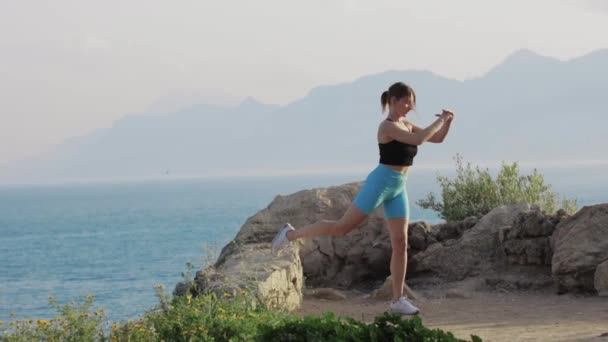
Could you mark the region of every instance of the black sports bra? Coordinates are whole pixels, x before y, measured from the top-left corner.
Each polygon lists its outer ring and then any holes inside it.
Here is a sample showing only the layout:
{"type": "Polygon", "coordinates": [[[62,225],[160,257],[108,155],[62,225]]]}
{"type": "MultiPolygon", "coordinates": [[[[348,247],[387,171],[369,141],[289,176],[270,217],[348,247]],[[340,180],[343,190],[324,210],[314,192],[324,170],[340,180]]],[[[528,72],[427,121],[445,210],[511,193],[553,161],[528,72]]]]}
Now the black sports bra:
{"type": "MultiPolygon", "coordinates": [[[[416,155],[418,150],[418,146],[404,143],[400,142],[396,140],[393,140],[387,143],[379,143],[380,163],[382,164],[404,166],[410,166],[413,164],[413,160],[416,155]]],[[[392,122],[391,120],[387,119],[387,120],[392,122]]]]}

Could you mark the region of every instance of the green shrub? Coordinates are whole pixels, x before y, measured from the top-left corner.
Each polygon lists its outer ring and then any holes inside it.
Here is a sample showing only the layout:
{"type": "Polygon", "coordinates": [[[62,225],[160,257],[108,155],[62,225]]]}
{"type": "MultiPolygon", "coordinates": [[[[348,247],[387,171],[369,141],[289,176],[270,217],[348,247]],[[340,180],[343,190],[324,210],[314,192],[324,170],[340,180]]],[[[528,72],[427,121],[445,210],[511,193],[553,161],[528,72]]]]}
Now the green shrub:
{"type": "MultiPolygon", "coordinates": [[[[482,169],[477,165],[474,169],[470,162],[464,166],[461,155],[456,155],[456,176],[453,180],[443,176],[436,176],[441,188],[442,201],[438,200],[433,193],[428,194],[426,198],[416,202],[421,208],[434,210],[447,222],[461,220],[471,216],[481,217],[500,205],[517,204],[532,204],[537,205],[547,213],[554,213],[558,208],[558,195],[552,191],[550,185],[545,184],[543,177],[535,168],[531,175],[519,175],[519,165],[515,162],[509,165],[503,162],[497,177],[493,179],[488,169],[482,169]]],[[[563,198],[560,206],[572,215],[576,210],[576,201],[563,198]]]]}
{"type": "Polygon", "coordinates": [[[104,341],[105,339],[103,328],[103,323],[105,319],[105,313],[103,308],[91,312],[94,300],[93,295],[89,295],[85,298],[81,298],[81,304],[74,301],[68,303],[64,305],[59,305],[56,301],[54,297],[49,297],[49,304],[58,311],[59,316],[50,320],[40,319],[19,319],[10,321],[6,329],[1,329],[2,325],[0,321],[0,341],[12,342],[41,341],[104,341]]]}
{"type": "MultiPolygon", "coordinates": [[[[342,319],[329,312],[319,317],[310,316],[301,319],[282,312],[268,310],[256,304],[245,290],[237,296],[226,294],[219,300],[215,295],[187,296],[175,297],[170,300],[162,291],[162,287],[157,287],[160,304],[147,312],[139,319],[122,323],[104,324],[103,309],[89,313],[93,303],[93,297],[89,295],[83,304],[70,303],[63,306],[54,305],[59,312],[59,317],[45,323],[35,323],[31,320],[19,320],[10,322],[10,328],[4,330],[0,324],[0,341],[127,341],[131,342],[166,341],[320,341],[462,341],[451,334],[437,329],[432,330],[424,327],[420,318],[404,319],[398,316],[387,314],[380,315],[370,324],[349,318],[342,319]]],[[[478,337],[472,336],[472,341],[482,341],[478,337]]]]}
{"type": "MultiPolygon", "coordinates": [[[[375,342],[390,341],[465,341],[455,337],[451,333],[436,329],[429,329],[423,326],[421,319],[417,316],[407,319],[393,314],[385,313],[376,317],[373,323],[369,324],[349,318],[341,319],[331,313],[326,313],[320,317],[310,316],[302,318],[288,317],[283,320],[279,321],[277,325],[263,324],[260,329],[260,333],[255,340],[260,342],[269,341],[292,341],[297,342],[320,341],[349,341],[356,342],[371,341],[375,342]]],[[[478,336],[471,336],[473,341],[482,341],[478,336]]]]}

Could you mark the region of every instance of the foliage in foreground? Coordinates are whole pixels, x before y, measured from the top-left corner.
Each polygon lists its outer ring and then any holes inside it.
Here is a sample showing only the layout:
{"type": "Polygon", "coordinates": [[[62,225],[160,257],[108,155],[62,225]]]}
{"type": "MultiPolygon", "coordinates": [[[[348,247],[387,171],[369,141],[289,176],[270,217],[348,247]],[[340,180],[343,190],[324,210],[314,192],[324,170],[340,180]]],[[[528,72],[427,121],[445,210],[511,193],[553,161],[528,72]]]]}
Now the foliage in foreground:
{"type": "Polygon", "coordinates": [[[494,180],[488,169],[482,169],[478,166],[474,167],[469,163],[464,164],[461,156],[457,154],[455,158],[456,166],[456,175],[454,179],[438,175],[437,180],[441,188],[441,200],[437,199],[433,193],[428,194],[426,199],[420,200],[416,203],[422,208],[435,210],[445,220],[449,222],[462,220],[471,216],[480,217],[488,213],[493,209],[501,205],[522,204],[538,205],[544,211],[551,214],[561,207],[569,214],[576,212],[576,201],[563,198],[560,206],[558,195],[552,191],[550,185],[545,184],[544,177],[535,168],[530,175],[519,175],[519,165],[515,162],[509,165],[503,162],[502,166],[494,180]]]}
{"type": "MultiPolygon", "coordinates": [[[[79,303],[71,302],[61,306],[50,297],[51,305],[55,307],[59,313],[58,317],[48,320],[13,319],[6,326],[0,325],[0,341],[184,341],[399,341],[464,341],[454,337],[451,333],[436,329],[425,328],[419,316],[408,319],[386,313],[378,316],[371,324],[349,318],[342,319],[329,312],[317,317],[313,316],[301,318],[256,306],[245,291],[239,296],[235,297],[226,293],[220,300],[213,295],[203,295],[194,298],[190,295],[169,299],[160,286],[156,292],[161,303],[137,320],[109,325],[106,321],[103,309],[91,311],[94,303],[94,296],[88,296],[79,303]]],[[[482,341],[478,337],[472,336],[472,341],[482,341]]]]}

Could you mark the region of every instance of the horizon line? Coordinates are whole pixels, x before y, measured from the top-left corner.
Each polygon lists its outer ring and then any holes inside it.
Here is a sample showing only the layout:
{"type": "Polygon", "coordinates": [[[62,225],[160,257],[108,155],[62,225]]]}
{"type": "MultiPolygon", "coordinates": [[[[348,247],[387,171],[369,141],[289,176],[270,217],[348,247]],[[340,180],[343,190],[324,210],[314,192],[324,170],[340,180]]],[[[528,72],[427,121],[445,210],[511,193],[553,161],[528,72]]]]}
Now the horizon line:
{"type": "MultiPolygon", "coordinates": [[[[185,173],[169,175],[149,175],[136,177],[130,176],[120,177],[61,178],[20,180],[0,179],[0,187],[60,185],[125,183],[140,182],[159,182],[187,180],[221,180],[278,177],[335,176],[344,176],[349,175],[363,177],[373,169],[374,165],[357,164],[359,165],[335,166],[289,169],[257,169],[244,173],[240,171],[226,171],[210,173],[185,173]]],[[[486,168],[492,170],[499,168],[504,164],[516,163],[520,168],[527,169],[547,168],[572,169],[591,166],[600,167],[608,166],[608,160],[592,159],[590,160],[569,160],[566,165],[561,160],[527,161],[500,161],[496,160],[474,161],[464,161],[465,165],[469,163],[474,167],[486,168]]],[[[452,163],[421,163],[411,169],[409,173],[432,170],[438,171],[453,170],[457,167],[452,163]]]]}

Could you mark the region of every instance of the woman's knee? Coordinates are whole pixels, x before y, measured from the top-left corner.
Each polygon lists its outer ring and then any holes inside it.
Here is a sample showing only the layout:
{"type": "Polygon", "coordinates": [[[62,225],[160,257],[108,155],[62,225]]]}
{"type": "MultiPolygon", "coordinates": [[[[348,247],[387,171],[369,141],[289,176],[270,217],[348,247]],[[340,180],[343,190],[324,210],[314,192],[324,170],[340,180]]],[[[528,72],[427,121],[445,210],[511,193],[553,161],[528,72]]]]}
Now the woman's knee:
{"type": "Polygon", "coordinates": [[[397,234],[393,234],[391,237],[391,244],[394,252],[402,253],[406,251],[407,249],[407,239],[406,234],[405,232],[397,234]]]}

